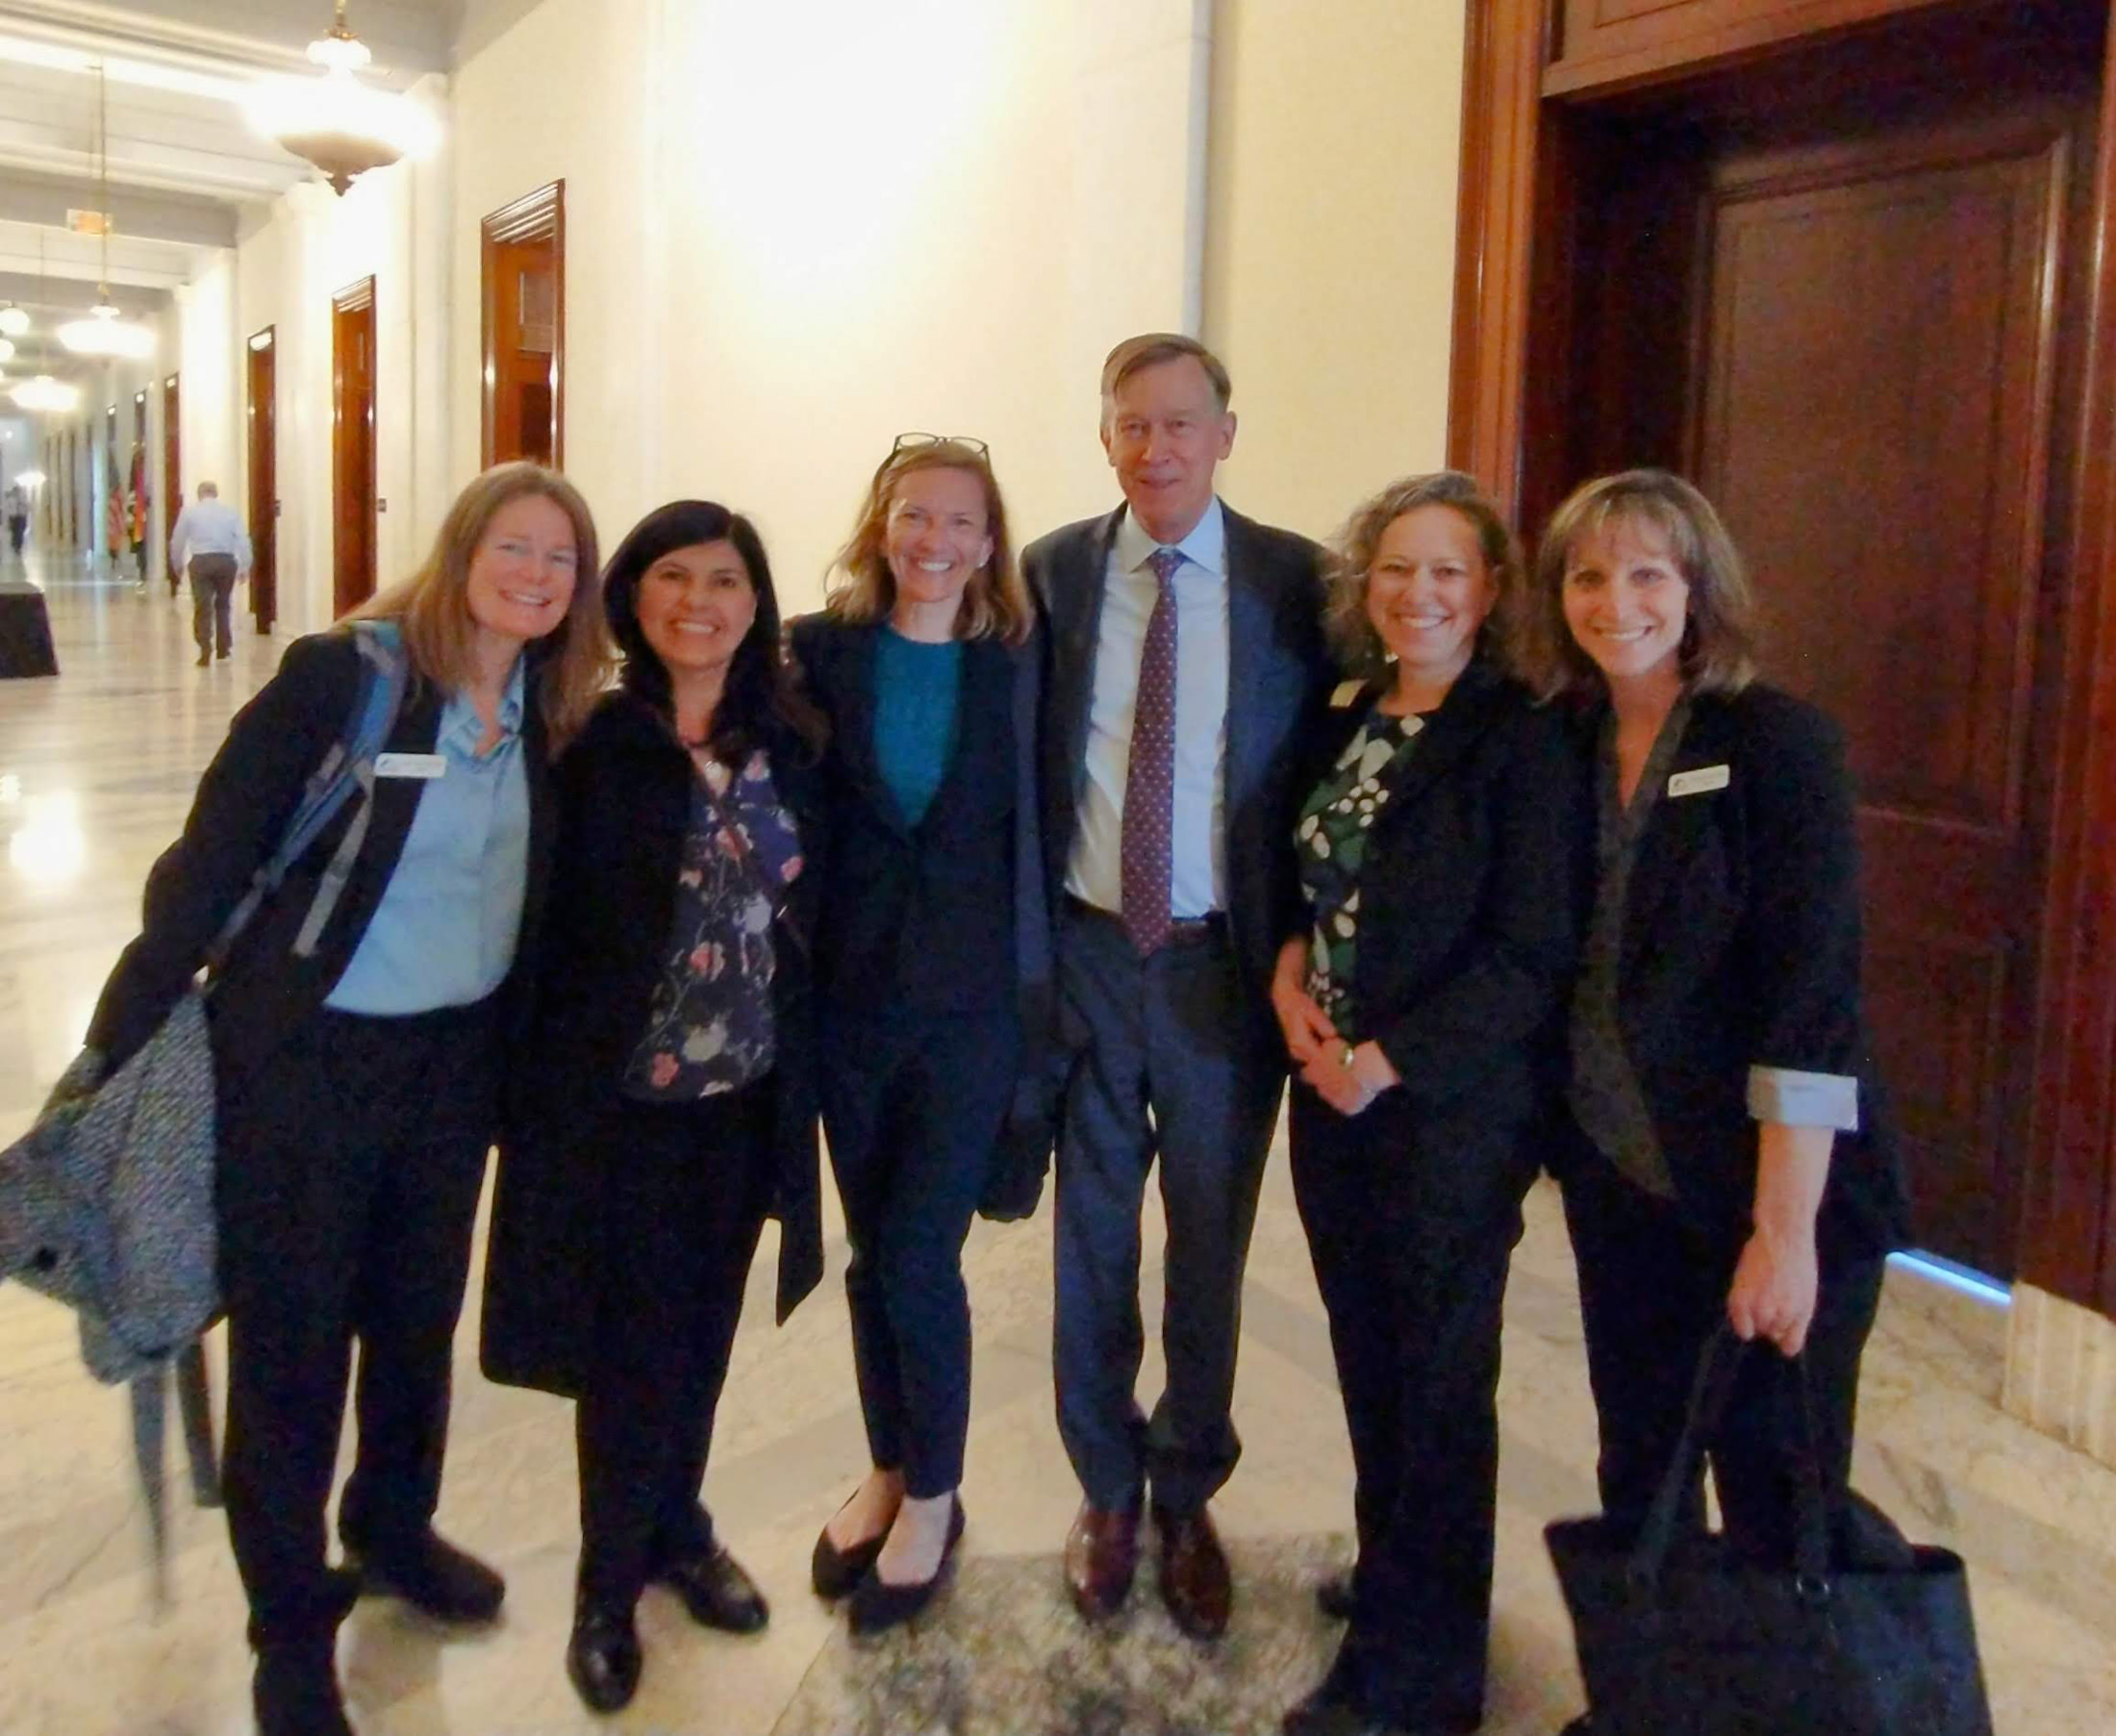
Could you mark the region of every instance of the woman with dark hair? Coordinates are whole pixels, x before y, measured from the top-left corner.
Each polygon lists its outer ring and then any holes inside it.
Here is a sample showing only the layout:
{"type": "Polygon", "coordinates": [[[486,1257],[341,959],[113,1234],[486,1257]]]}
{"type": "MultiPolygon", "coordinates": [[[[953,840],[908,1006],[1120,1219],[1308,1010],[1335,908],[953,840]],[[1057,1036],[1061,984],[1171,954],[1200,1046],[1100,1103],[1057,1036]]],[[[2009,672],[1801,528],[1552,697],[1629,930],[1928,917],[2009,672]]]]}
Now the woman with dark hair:
{"type": "Polygon", "coordinates": [[[433,1531],[449,1412],[451,1357],[487,1155],[499,1125],[502,1069],[526,1021],[528,969],[552,857],[552,749],[578,729],[608,669],[592,516],[577,491],[558,474],[526,462],[494,467],[471,482],[449,509],[424,565],[358,612],[401,657],[410,679],[367,788],[311,842],[223,958],[214,943],[290,827],[309,786],[339,762],[372,645],[346,623],[292,642],[276,675],[239,715],[200,784],[185,830],[149,875],[142,931],[117,961],[87,1039],[112,1071],[139,1050],[208,965],[217,1145],[214,1203],[230,1353],[225,1490],[231,1542],[249,1604],[256,1720],[263,1736],[350,1736],[332,1664],[335,1633],[357,1589],[390,1591],[440,1620],[487,1622],[503,1601],[502,1578],[433,1531]],[[358,1451],[337,1518],[349,1572],[326,1567],[326,1517],[356,1337],[358,1451]]]}
{"type": "Polygon", "coordinates": [[[1522,580],[1506,522],[1468,475],[1445,472],[1400,480],[1359,508],[1340,539],[1326,624],[1350,672],[1310,747],[1315,757],[1294,843],[1308,922],[1283,944],[1272,995],[1297,1072],[1289,1109],[1292,1179],[1328,1320],[1353,1455],[1357,1567],[1318,1596],[1348,1627],[1325,1679],[1284,1719],[1287,1736],[1349,1736],[1474,1730],[1482,1720],[1494,1556],[1501,1303],[1536,1155],[1528,1138],[1574,943],[1567,843],[1583,790],[1562,723],[1505,674],[1499,651],[1522,580]]]}
{"type": "Polygon", "coordinates": [[[819,1596],[849,1596],[852,1628],[874,1633],[910,1618],[928,1602],[964,1527],[959,1497],[970,1392],[970,1322],[960,1254],[974,1211],[1024,1216],[1041,1182],[1040,1163],[1020,1172],[1001,1135],[1023,1069],[1023,1014],[1048,994],[1047,943],[1033,795],[1033,663],[1022,648],[1034,617],[1009,544],[1003,503],[982,442],[907,434],[875,472],[825,612],[793,623],[794,655],[833,730],[823,783],[833,852],[820,885],[818,960],[823,1070],[822,1111],[852,1252],[845,1282],[872,1470],[817,1540],[811,1574],[819,1596]]]}
{"type": "Polygon", "coordinates": [[[539,1026],[495,1198],[484,1325],[484,1365],[492,1378],[575,1396],[583,1540],[567,1667],[585,1703],[604,1713],[630,1701],[642,1668],[634,1607],[649,1581],[670,1586],[701,1624],[746,1633],[768,1620],[764,1597],[717,1538],[698,1493],[749,1267],[768,1214],[780,1219],[779,1320],[819,1281],[821,1260],[808,962],[814,874],[810,788],[821,729],[782,668],[777,604],[766,553],[749,520],[711,502],[678,501],[647,515],[614,555],[603,583],[622,672],[559,767],[561,832],[542,969],[539,1026]]]}
{"type": "MultiPolygon", "coordinates": [[[[1861,926],[1852,793],[1839,729],[1816,708],[1756,680],[1751,593],[1738,550],[1709,501],[1679,476],[1643,468],[1586,483],[1551,517],[1536,566],[1522,648],[1526,674],[1574,717],[1578,756],[1599,793],[1574,843],[1593,890],[1581,973],[1571,1003],[1566,1134],[1553,1153],[1576,1259],[1589,1370],[1600,1427],[1599,1483],[1606,1519],[1619,1536],[1641,1526],[1676,1447],[1699,1358],[1722,1326],[1773,1348],[1745,1356],[1709,1454],[1727,1543],[1749,1558],[1791,1564],[1797,1500],[1784,1361],[1801,1357],[1827,1503],[1845,1519],[1860,1358],[1878,1305],[1886,1253],[1905,1237],[1905,1199],[1860,1012],[1861,926]]],[[[1691,1486],[1683,1521],[1703,1526],[1701,1484],[1691,1486]]]]}

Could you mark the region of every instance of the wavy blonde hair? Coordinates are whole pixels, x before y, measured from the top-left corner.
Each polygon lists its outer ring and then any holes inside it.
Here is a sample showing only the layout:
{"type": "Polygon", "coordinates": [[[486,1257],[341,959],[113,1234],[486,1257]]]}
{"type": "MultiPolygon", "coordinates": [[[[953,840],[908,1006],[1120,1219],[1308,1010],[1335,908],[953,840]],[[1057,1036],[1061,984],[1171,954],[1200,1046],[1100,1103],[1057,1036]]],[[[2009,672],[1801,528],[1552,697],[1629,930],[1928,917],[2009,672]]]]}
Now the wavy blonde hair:
{"type": "Polygon", "coordinates": [[[978,478],[984,496],[993,554],[967,584],[956,622],[956,637],[967,641],[993,635],[1013,645],[1026,638],[1034,622],[1034,607],[1016,563],[1002,496],[987,455],[966,442],[945,440],[894,452],[875,471],[853,533],[833,561],[825,610],[833,618],[864,624],[887,618],[894,603],[894,582],[885,553],[887,522],[901,482],[911,474],[933,469],[958,469],[978,478]]]}
{"type": "Polygon", "coordinates": [[[414,572],[349,612],[345,617],[396,620],[415,674],[449,693],[467,686],[474,676],[474,626],[466,598],[470,565],[498,511],[515,500],[533,496],[549,500],[567,515],[572,529],[577,563],[573,591],[565,617],[548,636],[529,642],[524,651],[554,755],[577,733],[608,681],[613,660],[602,604],[598,541],[591,511],[575,487],[556,471],[527,461],[497,465],[473,479],[453,501],[423,562],[414,572]]]}

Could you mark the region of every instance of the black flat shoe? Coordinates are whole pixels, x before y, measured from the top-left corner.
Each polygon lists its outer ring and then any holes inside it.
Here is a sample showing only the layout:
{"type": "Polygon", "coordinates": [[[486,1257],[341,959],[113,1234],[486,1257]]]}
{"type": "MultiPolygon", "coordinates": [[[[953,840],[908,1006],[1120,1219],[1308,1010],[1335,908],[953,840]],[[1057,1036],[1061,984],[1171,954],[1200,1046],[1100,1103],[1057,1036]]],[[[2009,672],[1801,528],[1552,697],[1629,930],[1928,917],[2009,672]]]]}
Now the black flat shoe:
{"type": "Polygon", "coordinates": [[[832,1543],[827,1528],[819,1537],[812,1555],[812,1583],[815,1594],[827,1600],[836,1600],[852,1593],[871,1568],[886,1540],[887,1530],[842,1550],[832,1543]]]}
{"type": "Polygon", "coordinates": [[[642,1670],[642,1654],[632,1612],[610,1605],[584,1603],[577,1606],[567,1652],[567,1673],[582,1701],[594,1713],[607,1714],[620,1710],[634,1698],[642,1670]]]}
{"type": "Polygon", "coordinates": [[[706,1627],[738,1634],[753,1633],[764,1628],[769,1621],[769,1607],[758,1585],[725,1547],[716,1545],[708,1549],[665,1561],[652,1577],[676,1592],[693,1621],[706,1627]]]}
{"type": "Polygon", "coordinates": [[[1353,1570],[1348,1570],[1320,1581],[1315,1590],[1316,1602],[1322,1615],[1331,1620],[1343,1622],[1351,1620],[1356,1608],[1353,1570]]]}
{"type": "Polygon", "coordinates": [[[871,1636],[908,1621],[927,1606],[948,1569],[964,1532],[966,1516],[959,1497],[952,1505],[948,1533],[939,1565],[930,1579],[899,1586],[883,1580],[877,1572],[870,1572],[856,1585],[849,1607],[849,1627],[856,1636],[871,1636]]]}
{"type": "Polygon", "coordinates": [[[362,1593],[397,1597],[437,1621],[464,1624],[491,1623],[498,1614],[506,1593],[502,1575],[429,1529],[409,1545],[370,1550],[349,1542],[345,1546],[345,1568],[357,1577],[362,1593]]]}

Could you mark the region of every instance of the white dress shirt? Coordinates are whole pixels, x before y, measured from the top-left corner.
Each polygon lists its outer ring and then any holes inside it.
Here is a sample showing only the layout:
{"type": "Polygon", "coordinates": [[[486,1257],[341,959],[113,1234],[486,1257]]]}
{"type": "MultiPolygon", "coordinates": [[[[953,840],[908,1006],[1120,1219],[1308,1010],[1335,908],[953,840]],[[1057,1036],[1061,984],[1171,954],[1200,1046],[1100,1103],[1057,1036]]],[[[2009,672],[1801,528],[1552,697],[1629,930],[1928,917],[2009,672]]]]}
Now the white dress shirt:
{"type": "MultiPolygon", "coordinates": [[[[1177,612],[1171,915],[1180,920],[1225,909],[1223,812],[1230,638],[1223,509],[1216,497],[1195,528],[1175,546],[1186,558],[1171,581],[1177,612]]],[[[1148,564],[1158,546],[1127,510],[1119,523],[1106,566],[1085,748],[1085,773],[1065,890],[1112,914],[1121,912],[1122,815],[1141,664],[1158,584],[1148,564]]]]}
{"type": "Polygon", "coordinates": [[[184,506],[170,535],[170,556],[172,567],[182,572],[193,556],[223,554],[235,556],[239,571],[247,571],[252,564],[252,548],[241,519],[234,510],[216,498],[207,497],[184,506]]]}

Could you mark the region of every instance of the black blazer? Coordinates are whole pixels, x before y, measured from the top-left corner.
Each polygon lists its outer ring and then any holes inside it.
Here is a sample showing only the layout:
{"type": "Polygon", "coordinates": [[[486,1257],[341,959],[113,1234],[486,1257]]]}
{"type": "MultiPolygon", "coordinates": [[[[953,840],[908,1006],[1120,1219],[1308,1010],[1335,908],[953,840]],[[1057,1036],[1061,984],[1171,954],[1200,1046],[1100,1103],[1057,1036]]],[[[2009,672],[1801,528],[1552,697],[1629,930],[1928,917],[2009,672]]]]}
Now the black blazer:
{"type": "MultiPolygon", "coordinates": [[[[1402,1079],[1401,1089],[1423,1113],[1468,1109],[1483,1120],[1525,1121],[1538,1110],[1577,945],[1571,848],[1588,806],[1587,787],[1565,715],[1533,706],[1524,691],[1480,658],[1463,671],[1405,759],[1394,768],[1387,801],[1371,829],[1360,873],[1353,993],[1365,1034],[1375,1039],[1402,1079]]],[[[1304,797],[1327,774],[1383,688],[1347,683],[1315,738],[1304,797]]]]}
{"type": "MultiPolygon", "coordinates": [[[[1230,677],[1226,720],[1224,851],[1228,921],[1235,950],[1262,1005],[1280,943],[1299,905],[1291,844],[1305,750],[1333,683],[1321,629],[1322,551],[1303,536],[1263,525],[1224,509],[1229,594],[1230,677]]],[[[1042,833],[1047,884],[1053,896],[1063,892],[1085,776],[1087,736],[1108,553],[1125,509],[1079,522],[1047,534],[1024,550],[1021,565],[1046,626],[1039,742],[1042,833]]]]}
{"type": "MultiPolygon", "coordinates": [[[[1725,787],[1656,799],[1629,883],[1620,964],[1618,1020],[1685,1211],[1716,1237],[1746,1235],[1758,1166],[1756,1125],[1747,1110],[1748,1073],[1755,1066],[1856,1077],[1859,1087],[1861,1130],[1838,1136],[1819,1232],[1827,1246],[1872,1251],[1902,1245],[1908,1218],[1896,1145],[1861,1013],[1859,885],[1852,792],[1839,730],[1819,709],[1759,683],[1734,694],[1698,693],[1671,775],[1726,767],[1725,787]]],[[[1577,717],[1576,748],[1592,777],[1608,709],[1600,703],[1577,717]]],[[[1591,811],[1577,837],[1583,900],[1592,896],[1597,824],[1591,811]]]]}
{"type": "MultiPolygon", "coordinates": [[[[489,1378],[577,1396],[594,1358],[594,1306],[602,1232],[596,1210],[607,1151],[599,1132],[649,1015],[655,979],[668,944],[694,773],[688,754],[655,712],[627,693],[607,694],[558,765],[560,825],[550,908],[538,966],[536,1016],[501,1150],[489,1244],[480,1357],[489,1378]]],[[[777,1164],[772,1211],[782,1223],[776,1311],[781,1321],[819,1279],[822,1264],[810,952],[815,902],[815,775],[805,748],[785,735],[767,742],[776,788],[802,829],[804,868],[774,928],[775,1065],[769,1076],[777,1164]]]]}
{"type": "MultiPolygon", "coordinates": [[[[91,1019],[87,1041],[118,1066],[148,1039],[204,964],[207,950],[289,826],[310,776],[346,732],[359,686],[361,655],[349,628],[296,639],[271,681],[236,716],[225,742],[201,779],[183,835],[158,860],[146,883],[142,930],[120,956],[91,1019]]],[[[318,836],[239,938],[207,1002],[218,1090],[224,1098],[271,1060],[288,1032],[320,1007],[359,946],[401,855],[425,783],[391,777],[376,781],[369,827],[335,910],[310,957],[297,957],[291,947],[325,869],[360,806],[352,801],[318,836]]],[[[522,731],[530,812],[527,879],[516,967],[503,990],[516,1027],[526,1011],[528,969],[542,918],[554,837],[554,793],[532,668],[522,731]]],[[[414,681],[387,743],[388,752],[431,753],[445,698],[428,683],[414,681]]]]}
{"type": "Polygon", "coordinates": [[[792,646],[809,692],[832,727],[820,786],[830,847],[817,926],[818,987],[825,1004],[855,1010],[970,1011],[1049,994],[1048,940],[1027,735],[1021,725],[1033,722],[1034,656],[989,638],[965,642],[956,747],[940,787],[917,828],[907,825],[878,769],[874,749],[875,665],[882,627],[811,615],[790,623],[792,646]]]}

